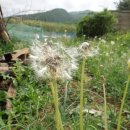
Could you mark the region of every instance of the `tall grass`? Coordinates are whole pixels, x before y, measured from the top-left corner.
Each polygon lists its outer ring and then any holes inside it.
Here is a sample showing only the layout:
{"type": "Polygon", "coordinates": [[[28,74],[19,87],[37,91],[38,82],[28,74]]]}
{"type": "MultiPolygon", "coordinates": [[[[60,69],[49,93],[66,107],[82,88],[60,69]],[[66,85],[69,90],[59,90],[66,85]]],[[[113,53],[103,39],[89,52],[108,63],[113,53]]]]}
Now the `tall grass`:
{"type": "Polygon", "coordinates": [[[122,114],[123,108],[125,101],[125,100],[128,90],[130,79],[130,74],[129,74],[126,86],[124,90],[124,92],[122,100],[119,114],[117,126],[117,130],[120,130],[121,128],[121,124],[122,114]]]}

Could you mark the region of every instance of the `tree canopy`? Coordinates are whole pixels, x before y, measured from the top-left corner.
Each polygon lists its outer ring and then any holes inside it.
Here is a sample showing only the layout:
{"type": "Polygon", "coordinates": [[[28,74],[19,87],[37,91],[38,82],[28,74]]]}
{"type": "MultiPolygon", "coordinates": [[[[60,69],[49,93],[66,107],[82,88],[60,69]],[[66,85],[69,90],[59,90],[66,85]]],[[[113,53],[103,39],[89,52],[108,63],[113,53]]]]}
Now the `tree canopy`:
{"type": "Polygon", "coordinates": [[[121,0],[117,6],[118,9],[121,10],[130,10],[130,0],[121,0]]]}

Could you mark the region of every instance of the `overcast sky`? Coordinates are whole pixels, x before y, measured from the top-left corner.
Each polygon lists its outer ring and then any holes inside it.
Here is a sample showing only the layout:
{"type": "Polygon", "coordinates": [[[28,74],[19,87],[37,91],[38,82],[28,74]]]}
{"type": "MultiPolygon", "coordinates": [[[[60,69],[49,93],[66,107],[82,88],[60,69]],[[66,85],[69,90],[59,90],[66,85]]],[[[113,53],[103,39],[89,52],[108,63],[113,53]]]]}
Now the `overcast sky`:
{"type": "Polygon", "coordinates": [[[33,11],[38,10],[45,11],[56,8],[63,8],[67,10],[68,11],[91,10],[96,11],[100,11],[104,9],[105,8],[111,9],[112,10],[116,9],[116,5],[113,3],[118,2],[120,1],[118,0],[0,0],[0,3],[2,7],[4,15],[12,15],[18,13],[22,11],[26,11],[31,10],[33,11]]]}

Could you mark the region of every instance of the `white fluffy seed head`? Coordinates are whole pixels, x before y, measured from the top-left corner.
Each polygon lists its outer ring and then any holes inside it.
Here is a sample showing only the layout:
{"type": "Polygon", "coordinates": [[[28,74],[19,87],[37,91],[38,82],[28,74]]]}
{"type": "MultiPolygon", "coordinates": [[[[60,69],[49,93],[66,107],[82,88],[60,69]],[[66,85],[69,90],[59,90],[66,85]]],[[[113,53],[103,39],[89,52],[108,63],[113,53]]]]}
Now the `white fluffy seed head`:
{"type": "Polygon", "coordinates": [[[41,79],[51,79],[55,78],[62,79],[70,79],[73,77],[71,77],[73,73],[77,68],[77,64],[76,60],[75,55],[70,55],[70,49],[68,49],[62,46],[63,45],[55,44],[50,44],[46,43],[46,44],[37,42],[36,43],[32,45],[31,49],[31,53],[30,58],[32,64],[31,65],[32,68],[36,74],[37,77],[41,79]]]}
{"type": "Polygon", "coordinates": [[[88,42],[83,42],[79,47],[80,52],[80,56],[85,58],[88,57],[92,57],[98,54],[99,52],[99,48],[96,49],[92,48],[88,42]]]}

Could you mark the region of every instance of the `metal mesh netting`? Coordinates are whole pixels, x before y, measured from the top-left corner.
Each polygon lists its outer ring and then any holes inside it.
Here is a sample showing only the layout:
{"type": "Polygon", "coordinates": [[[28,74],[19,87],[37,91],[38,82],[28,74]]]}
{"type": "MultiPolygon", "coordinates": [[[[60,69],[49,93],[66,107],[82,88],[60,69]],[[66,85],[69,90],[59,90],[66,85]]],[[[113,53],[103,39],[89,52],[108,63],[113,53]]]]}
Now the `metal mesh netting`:
{"type": "Polygon", "coordinates": [[[37,27],[26,25],[22,23],[20,24],[8,24],[7,28],[9,33],[11,37],[14,37],[20,40],[25,41],[31,41],[35,39],[36,37],[36,35],[38,35],[40,40],[44,40],[42,39],[49,37],[55,38],[62,37],[74,37],[75,35],[74,33],[70,33],[60,32],[59,33],[53,32],[48,32],[45,30],[44,29],[44,28],[37,27]]]}
{"type": "Polygon", "coordinates": [[[41,39],[44,35],[44,33],[42,28],[34,27],[23,24],[8,24],[7,28],[10,35],[11,36],[23,41],[29,41],[35,39],[35,36],[38,34],[40,37],[41,39]]]}

